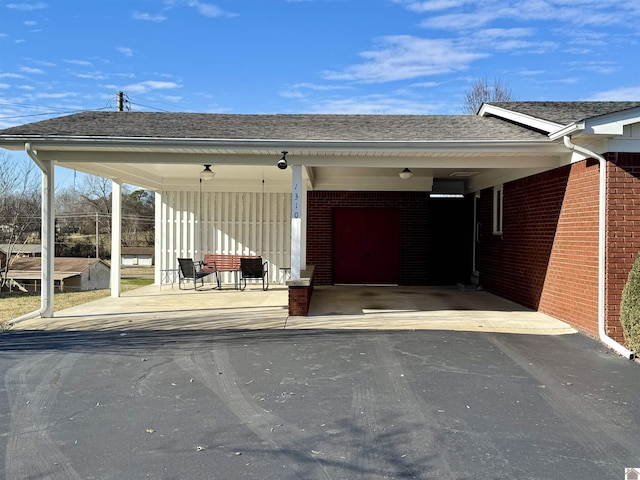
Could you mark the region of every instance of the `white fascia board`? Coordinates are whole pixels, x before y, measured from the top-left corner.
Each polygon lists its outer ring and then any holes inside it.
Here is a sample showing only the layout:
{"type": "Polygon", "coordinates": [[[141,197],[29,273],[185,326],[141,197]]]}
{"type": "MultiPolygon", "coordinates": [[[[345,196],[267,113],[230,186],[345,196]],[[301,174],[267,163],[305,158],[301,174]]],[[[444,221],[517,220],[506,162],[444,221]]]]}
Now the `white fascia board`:
{"type": "Polygon", "coordinates": [[[575,122],[565,126],[564,127],[549,134],[549,139],[553,141],[572,134],[583,131],[585,127],[584,122],[575,122]]]}
{"type": "Polygon", "coordinates": [[[633,124],[640,123],[640,106],[632,109],[615,112],[605,115],[589,118],[566,126],[549,134],[549,139],[555,140],[568,135],[572,135],[578,132],[581,134],[619,136],[624,134],[624,127],[633,124]]]}
{"type": "Polygon", "coordinates": [[[617,112],[592,118],[585,120],[585,133],[600,135],[622,135],[624,132],[624,127],[633,124],[640,123],[640,107],[636,108],[617,112]]]}
{"type": "Polygon", "coordinates": [[[493,115],[519,124],[528,126],[534,129],[550,133],[559,129],[562,125],[528,115],[484,103],[478,113],[479,116],[493,115]]]}
{"type": "Polygon", "coordinates": [[[342,141],[308,140],[222,139],[176,139],[154,138],[80,137],[60,137],[56,138],[36,137],[23,137],[19,139],[6,137],[0,140],[0,147],[15,149],[24,149],[24,144],[30,142],[34,150],[41,152],[93,152],[132,153],[160,153],[178,150],[182,153],[232,153],[244,152],[251,154],[257,151],[279,153],[284,149],[311,153],[344,151],[349,152],[368,152],[373,153],[431,151],[460,152],[490,150],[503,150],[512,151],[530,148],[543,148],[551,144],[545,139],[537,140],[479,140],[471,139],[448,141],[342,141]]]}

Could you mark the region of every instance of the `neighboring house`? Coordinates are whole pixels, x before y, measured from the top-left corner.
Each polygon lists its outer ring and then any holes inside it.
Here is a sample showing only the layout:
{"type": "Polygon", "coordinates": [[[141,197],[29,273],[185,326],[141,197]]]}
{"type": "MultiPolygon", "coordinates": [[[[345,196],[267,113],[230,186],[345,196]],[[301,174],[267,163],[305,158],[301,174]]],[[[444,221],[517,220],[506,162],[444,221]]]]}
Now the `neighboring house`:
{"type": "MultiPolygon", "coordinates": [[[[12,257],[41,257],[41,244],[17,244],[12,247],[12,257]]],[[[6,264],[7,255],[10,249],[11,249],[9,244],[0,244],[0,269],[4,269],[6,264]]]]}
{"type": "MultiPolygon", "coordinates": [[[[56,257],[54,261],[54,282],[58,291],[83,291],[109,288],[110,274],[110,266],[102,260],[90,258],[56,257]]],[[[13,263],[8,273],[8,278],[14,282],[14,286],[21,287],[28,291],[39,291],[42,283],[41,258],[18,258],[13,263]]]]}
{"type": "Polygon", "coordinates": [[[245,115],[129,112],[85,112],[0,130],[0,147],[28,152],[50,180],[54,164],[114,179],[114,189],[124,181],[156,192],[156,282],[166,269],[175,269],[178,255],[201,260],[205,253],[258,254],[268,260],[274,281],[282,268],[291,268],[289,310],[292,315],[306,314],[314,285],[349,284],[436,285],[476,282],[489,291],[572,324],[618,350],[623,338],[619,316],[620,295],[640,243],[640,102],[511,102],[484,104],[476,115],[245,115]],[[215,172],[215,178],[201,176],[203,169],[215,172]]]}
{"type": "Polygon", "coordinates": [[[124,266],[153,266],[154,248],[152,247],[122,247],[121,256],[121,264],[124,266]]]}

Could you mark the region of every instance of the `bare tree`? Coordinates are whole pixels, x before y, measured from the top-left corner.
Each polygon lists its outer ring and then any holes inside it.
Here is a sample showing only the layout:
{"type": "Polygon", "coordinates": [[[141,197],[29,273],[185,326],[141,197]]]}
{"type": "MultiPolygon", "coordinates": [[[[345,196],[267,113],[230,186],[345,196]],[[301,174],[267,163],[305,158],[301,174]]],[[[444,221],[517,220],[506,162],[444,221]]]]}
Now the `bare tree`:
{"type": "Polygon", "coordinates": [[[470,88],[465,93],[463,108],[464,113],[475,115],[484,102],[498,102],[513,101],[514,99],[510,88],[502,83],[499,79],[495,79],[492,86],[485,77],[474,82],[470,88]]]}
{"type": "Polygon", "coordinates": [[[2,262],[0,276],[0,286],[4,287],[7,282],[7,272],[22,247],[35,237],[37,238],[40,224],[40,186],[38,180],[37,170],[34,164],[17,161],[4,152],[0,152],[0,235],[4,244],[6,259],[2,262]]]}
{"type": "MultiPolygon", "coordinates": [[[[101,258],[109,258],[112,200],[111,180],[106,178],[87,176],[78,189],[66,190],[57,193],[56,198],[57,229],[58,235],[56,249],[57,255],[66,256],[93,256],[96,252],[96,244],[101,258]]],[[[141,190],[132,190],[129,186],[123,185],[122,192],[122,243],[126,246],[140,246],[153,245],[154,237],[154,197],[152,193],[141,190]]]]}

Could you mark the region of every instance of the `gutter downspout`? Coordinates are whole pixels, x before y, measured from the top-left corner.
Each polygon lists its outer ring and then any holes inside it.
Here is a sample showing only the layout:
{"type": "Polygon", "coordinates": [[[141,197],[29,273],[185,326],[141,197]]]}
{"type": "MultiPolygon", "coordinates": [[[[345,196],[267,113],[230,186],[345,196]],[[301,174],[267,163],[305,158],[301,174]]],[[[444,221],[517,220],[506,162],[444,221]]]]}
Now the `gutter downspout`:
{"type": "Polygon", "coordinates": [[[617,342],[606,334],[605,321],[605,257],[606,235],[606,195],[607,163],[606,159],[600,155],[584,147],[576,145],[571,142],[570,135],[563,136],[564,145],[571,150],[587,157],[593,158],[598,160],[600,169],[599,182],[599,221],[598,244],[598,331],[600,340],[606,345],[625,358],[633,359],[635,354],[617,342]]]}

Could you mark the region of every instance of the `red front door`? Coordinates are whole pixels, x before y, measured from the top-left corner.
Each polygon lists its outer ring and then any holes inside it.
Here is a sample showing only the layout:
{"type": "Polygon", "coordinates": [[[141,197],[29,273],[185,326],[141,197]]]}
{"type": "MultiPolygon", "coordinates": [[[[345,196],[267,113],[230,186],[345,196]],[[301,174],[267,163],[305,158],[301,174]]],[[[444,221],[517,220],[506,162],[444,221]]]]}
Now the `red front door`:
{"type": "Polygon", "coordinates": [[[398,284],[400,277],[400,210],[392,208],[335,208],[334,213],[334,283],[351,284],[398,284]]]}

